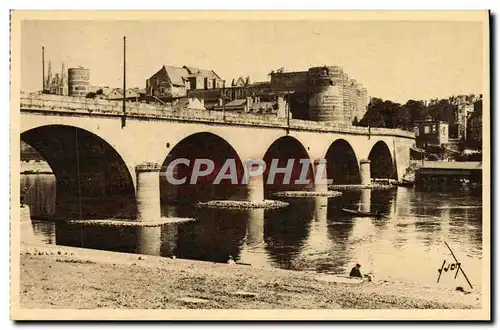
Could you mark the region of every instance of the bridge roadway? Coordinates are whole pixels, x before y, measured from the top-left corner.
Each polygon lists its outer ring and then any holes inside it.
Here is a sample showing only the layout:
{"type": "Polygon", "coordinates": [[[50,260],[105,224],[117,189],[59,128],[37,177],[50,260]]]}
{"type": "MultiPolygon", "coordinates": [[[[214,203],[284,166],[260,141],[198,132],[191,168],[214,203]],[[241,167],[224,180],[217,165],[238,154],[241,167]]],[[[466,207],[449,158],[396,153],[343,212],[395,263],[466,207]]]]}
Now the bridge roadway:
{"type": "MultiPolygon", "coordinates": [[[[195,110],[128,102],[124,116],[121,102],[50,95],[24,95],[20,98],[20,138],[41,153],[52,168],[56,176],[57,192],[56,209],[66,209],[67,213],[76,213],[75,206],[68,208],[65,204],[75,204],[75,191],[78,191],[79,216],[82,215],[82,199],[84,206],[84,213],[105,211],[103,200],[114,201],[124,207],[134,204],[140,214],[148,208],[148,216],[159,214],[159,185],[158,172],[173,155],[203,156],[197,153],[198,146],[204,145],[212,153],[205,156],[221,153],[226,157],[233,156],[243,162],[250,158],[264,159],[272,151],[279,156],[281,149],[286,155],[305,156],[315,162],[321,159],[327,160],[327,175],[337,183],[366,183],[370,176],[400,178],[409,165],[410,147],[414,145],[415,137],[413,133],[395,129],[358,127],[291,119],[263,115],[235,114],[195,110]]],[[[249,200],[256,201],[264,199],[264,183],[261,179],[250,187],[249,200]]]]}

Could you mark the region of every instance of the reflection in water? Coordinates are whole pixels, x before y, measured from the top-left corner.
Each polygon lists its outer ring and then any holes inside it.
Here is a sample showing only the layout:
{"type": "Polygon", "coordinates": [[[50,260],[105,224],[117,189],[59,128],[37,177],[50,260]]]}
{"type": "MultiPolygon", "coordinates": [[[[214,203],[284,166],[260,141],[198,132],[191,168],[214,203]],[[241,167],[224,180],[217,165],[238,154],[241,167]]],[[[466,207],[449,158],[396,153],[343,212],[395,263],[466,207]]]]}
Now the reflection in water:
{"type": "Polygon", "coordinates": [[[242,243],[239,261],[240,263],[249,264],[253,267],[272,267],[268,258],[263,248],[265,244],[264,231],[264,227],[265,209],[253,209],[251,210],[246,210],[247,216],[247,229],[245,238],[242,243]]]}
{"type": "Polygon", "coordinates": [[[314,220],[317,222],[321,223],[325,223],[327,220],[328,202],[328,198],[326,197],[315,197],[314,199],[315,205],[314,220]]]}
{"type": "Polygon", "coordinates": [[[36,220],[32,220],[33,230],[35,236],[39,238],[43,243],[50,244],[55,244],[57,243],[56,238],[56,227],[54,222],[42,221],[36,220]]]}
{"type": "Polygon", "coordinates": [[[252,209],[247,211],[248,212],[247,217],[248,215],[247,225],[247,229],[245,241],[248,247],[258,246],[264,242],[264,209],[252,209]]]}
{"type": "Polygon", "coordinates": [[[373,247],[378,239],[376,229],[374,223],[378,220],[374,220],[365,218],[360,218],[356,220],[355,219],[351,233],[347,240],[346,244],[350,253],[349,254],[349,261],[347,265],[349,269],[357,263],[361,263],[363,272],[379,273],[374,269],[375,265],[374,258],[374,251],[373,247]]]}
{"type": "Polygon", "coordinates": [[[328,232],[328,220],[327,216],[328,212],[328,197],[314,197],[314,213],[309,228],[309,234],[302,250],[301,251],[301,269],[315,270],[323,272],[326,271],[331,271],[332,265],[329,255],[331,252],[331,241],[328,232]]]}
{"type": "Polygon", "coordinates": [[[403,214],[408,214],[410,211],[410,196],[411,192],[410,189],[404,187],[400,187],[396,190],[394,203],[395,205],[394,211],[396,216],[403,214]]]}
{"type": "Polygon", "coordinates": [[[291,269],[297,269],[297,258],[308,234],[309,224],[314,206],[310,199],[289,199],[290,204],[287,208],[265,211],[264,231],[266,243],[265,249],[273,263],[280,268],[291,269]]]}
{"type": "Polygon", "coordinates": [[[360,210],[363,212],[371,212],[371,202],[372,190],[370,189],[362,189],[361,191],[361,195],[360,210]]]}
{"type": "Polygon", "coordinates": [[[56,223],[56,236],[57,244],[70,246],[91,248],[101,250],[108,250],[120,252],[135,253],[138,239],[138,228],[128,227],[122,227],[118,228],[114,227],[102,227],[84,226],[80,224],[76,224],[56,223]]]}
{"type": "Polygon", "coordinates": [[[178,229],[176,256],[182,258],[221,262],[226,262],[230,254],[237,260],[239,260],[240,248],[240,243],[244,238],[246,234],[246,216],[245,211],[239,210],[208,209],[191,207],[189,210],[185,209],[179,209],[179,216],[189,216],[198,220],[195,222],[189,222],[179,226],[178,229]]]}
{"type": "Polygon", "coordinates": [[[326,247],[330,245],[327,228],[328,226],[327,220],[328,202],[328,197],[314,197],[314,211],[313,218],[309,226],[309,234],[307,239],[302,250],[302,255],[305,256],[309,255],[310,256],[320,258],[321,254],[317,255],[318,251],[322,251],[326,247]]]}
{"type": "Polygon", "coordinates": [[[26,196],[26,204],[30,206],[30,210],[32,218],[39,219],[45,219],[49,218],[55,214],[55,200],[56,194],[55,175],[39,175],[29,174],[27,175],[21,175],[21,184],[20,188],[28,187],[29,190],[26,196]]]}
{"type": "Polygon", "coordinates": [[[161,227],[161,246],[159,255],[167,257],[171,257],[176,255],[177,242],[178,236],[178,224],[168,224],[161,227]]]}
{"type": "Polygon", "coordinates": [[[372,212],[378,212],[381,214],[390,214],[394,207],[392,207],[395,197],[395,189],[388,190],[373,190],[371,193],[371,208],[372,212]]]}
{"type": "Polygon", "coordinates": [[[158,227],[137,227],[137,234],[138,240],[137,244],[136,253],[150,255],[160,255],[160,251],[162,239],[162,229],[159,225],[158,227]]]}
{"type": "MultiPolygon", "coordinates": [[[[346,274],[356,261],[361,263],[363,272],[373,271],[377,279],[389,279],[430,284],[436,283],[438,269],[444,260],[451,261],[452,257],[444,244],[445,241],[453,248],[473,285],[481,284],[482,226],[481,196],[455,195],[433,192],[416,192],[412,189],[400,187],[392,190],[371,190],[346,191],[339,198],[303,198],[287,199],[291,204],[287,208],[275,210],[218,210],[197,208],[192,205],[162,205],[162,215],[174,217],[194,217],[197,221],[150,228],[114,228],[92,227],[33,220],[34,233],[48,244],[57,244],[108,250],[195,259],[218,262],[226,262],[230,254],[240,263],[250,264],[254,267],[276,267],[290,269],[324,271],[346,274]],[[380,219],[354,217],[341,212],[341,208],[361,209],[384,214],[380,219]]],[[[54,211],[55,191],[55,181],[52,176],[22,176],[22,183],[33,186],[27,201],[37,214],[42,217],[54,211]]],[[[440,285],[467,285],[459,274],[456,280],[449,276],[440,280],[440,285]]]]}

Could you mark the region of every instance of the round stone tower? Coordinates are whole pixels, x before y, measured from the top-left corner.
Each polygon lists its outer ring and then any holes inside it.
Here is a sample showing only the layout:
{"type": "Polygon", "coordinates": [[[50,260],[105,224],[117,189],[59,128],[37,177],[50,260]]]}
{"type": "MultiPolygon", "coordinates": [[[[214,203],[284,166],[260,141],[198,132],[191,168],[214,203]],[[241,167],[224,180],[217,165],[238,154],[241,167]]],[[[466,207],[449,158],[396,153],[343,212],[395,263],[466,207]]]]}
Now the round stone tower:
{"type": "Polygon", "coordinates": [[[314,121],[337,123],[347,123],[344,111],[344,94],[343,89],[344,73],[342,68],[337,66],[325,66],[321,67],[313,67],[308,70],[310,94],[309,103],[310,119],[314,121]]]}

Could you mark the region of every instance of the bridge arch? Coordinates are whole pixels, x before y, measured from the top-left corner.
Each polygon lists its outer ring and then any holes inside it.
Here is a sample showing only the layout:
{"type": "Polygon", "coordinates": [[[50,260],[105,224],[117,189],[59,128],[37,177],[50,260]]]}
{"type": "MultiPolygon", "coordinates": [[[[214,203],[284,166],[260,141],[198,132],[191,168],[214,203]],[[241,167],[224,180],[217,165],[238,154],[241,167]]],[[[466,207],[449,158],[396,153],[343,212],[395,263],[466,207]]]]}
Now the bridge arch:
{"type": "Polygon", "coordinates": [[[379,178],[395,178],[395,169],[393,161],[392,155],[388,146],[384,141],[381,140],[376,143],[372,147],[368,157],[370,161],[370,167],[371,177],[376,179],[379,178]]]}
{"type": "Polygon", "coordinates": [[[126,163],[116,149],[99,136],[87,130],[74,126],[54,124],[56,125],[44,125],[28,129],[21,133],[20,139],[29,145],[42,155],[52,169],[56,178],[56,217],[71,218],[134,217],[137,211],[135,195],[134,180],[126,163]]]}
{"type": "MultiPolygon", "coordinates": [[[[185,137],[173,146],[163,161],[160,173],[160,199],[162,204],[189,203],[197,201],[206,201],[212,199],[244,199],[246,196],[241,181],[243,174],[243,164],[238,153],[228,141],[219,135],[211,132],[204,131],[191,134],[185,137]],[[234,160],[235,167],[237,175],[236,179],[237,183],[228,178],[221,179],[219,184],[213,184],[227,160],[234,160]],[[209,174],[197,177],[193,173],[196,159],[210,159],[214,164],[214,170],[209,174]],[[189,165],[179,164],[171,167],[173,179],[186,181],[181,184],[176,184],[168,179],[166,175],[169,165],[183,158],[189,160],[189,165]],[[190,184],[191,179],[195,180],[197,184],[190,184]]],[[[201,171],[207,169],[207,165],[201,165],[201,171]]],[[[230,173],[231,169],[226,169],[223,173],[230,173]]]]}
{"type": "Polygon", "coordinates": [[[337,139],[331,144],[326,153],[325,158],[327,162],[327,173],[328,179],[332,179],[334,184],[360,184],[361,182],[358,158],[354,150],[349,142],[343,139],[337,139]]]}
{"type": "Polygon", "coordinates": [[[310,190],[314,188],[313,171],[313,166],[309,163],[306,176],[309,180],[309,184],[299,183],[294,183],[301,178],[303,164],[299,162],[302,159],[306,159],[310,162],[312,161],[308,152],[301,141],[294,137],[287,135],[278,138],[271,143],[264,153],[263,159],[266,164],[266,169],[263,176],[265,189],[265,193],[270,194],[274,192],[286,190],[310,190]],[[293,164],[289,183],[286,183],[284,173],[276,173],[273,180],[268,181],[273,159],[276,163],[278,168],[286,168],[289,161],[293,160],[293,164]]]}

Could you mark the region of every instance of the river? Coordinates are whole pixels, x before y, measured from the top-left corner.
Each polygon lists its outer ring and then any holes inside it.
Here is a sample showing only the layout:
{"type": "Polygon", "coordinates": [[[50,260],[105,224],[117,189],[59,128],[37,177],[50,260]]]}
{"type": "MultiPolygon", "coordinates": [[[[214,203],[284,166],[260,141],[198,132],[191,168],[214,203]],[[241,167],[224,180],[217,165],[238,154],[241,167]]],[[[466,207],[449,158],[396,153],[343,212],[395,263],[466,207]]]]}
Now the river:
{"type": "MultiPolygon", "coordinates": [[[[434,192],[416,192],[411,188],[399,187],[391,190],[374,190],[346,191],[341,197],[328,199],[323,197],[285,199],[291,203],[289,207],[277,210],[224,210],[202,209],[187,205],[182,206],[162,205],[162,214],[170,216],[187,216],[196,218],[194,222],[170,224],[159,227],[135,228],[86,227],[43,220],[32,219],[35,235],[46,243],[118,251],[219,262],[226,262],[231,254],[238,263],[249,264],[253,267],[275,267],[294,270],[339,273],[348,273],[355,263],[360,263],[362,272],[372,272],[378,280],[406,281],[427,284],[436,284],[439,270],[446,259],[446,266],[454,260],[444,242],[453,249],[472,285],[481,286],[482,244],[482,197],[471,195],[466,192],[446,193],[434,192]],[[381,218],[359,218],[341,213],[341,207],[358,208],[384,214],[381,218]]],[[[48,219],[55,211],[55,178],[51,175],[21,175],[21,186],[31,186],[27,199],[35,219],[48,219]]],[[[455,277],[455,271],[443,272],[438,285],[460,285],[468,287],[462,273],[455,277]]]]}

